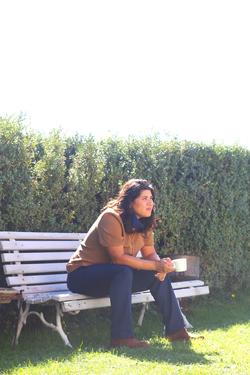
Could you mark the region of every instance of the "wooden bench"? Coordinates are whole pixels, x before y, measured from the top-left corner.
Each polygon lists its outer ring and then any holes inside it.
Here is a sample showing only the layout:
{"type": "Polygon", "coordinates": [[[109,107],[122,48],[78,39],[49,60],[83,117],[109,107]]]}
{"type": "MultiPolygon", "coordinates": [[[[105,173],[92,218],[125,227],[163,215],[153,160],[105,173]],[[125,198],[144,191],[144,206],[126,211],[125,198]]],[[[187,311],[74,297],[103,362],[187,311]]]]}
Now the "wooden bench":
{"type": "MultiPolygon", "coordinates": [[[[14,288],[22,293],[22,298],[19,302],[19,314],[17,328],[14,343],[17,344],[23,327],[26,323],[27,319],[30,315],[35,315],[40,318],[43,324],[55,331],[59,334],[66,345],[71,347],[70,342],[62,327],[62,317],[65,312],[76,314],[81,310],[105,307],[110,306],[110,301],[109,297],[101,298],[93,298],[83,295],[70,292],[67,287],[66,282],[67,275],[65,265],[70,257],[86,234],[84,233],[49,233],[27,232],[0,232],[0,251],[4,274],[6,278],[7,285],[14,288]],[[55,324],[48,322],[42,312],[35,311],[32,306],[39,304],[53,304],[55,307],[56,317],[55,324]]],[[[173,288],[177,298],[188,297],[209,294],[209,288],[200,280],[192,280],[172,283],[173,288]]],[[[143,305],[138,324],[142,324],[143,317],[148,303],[154,300],[150,292],[146,291],[132,294],[132,303],[142,303],[143,305]]]]}

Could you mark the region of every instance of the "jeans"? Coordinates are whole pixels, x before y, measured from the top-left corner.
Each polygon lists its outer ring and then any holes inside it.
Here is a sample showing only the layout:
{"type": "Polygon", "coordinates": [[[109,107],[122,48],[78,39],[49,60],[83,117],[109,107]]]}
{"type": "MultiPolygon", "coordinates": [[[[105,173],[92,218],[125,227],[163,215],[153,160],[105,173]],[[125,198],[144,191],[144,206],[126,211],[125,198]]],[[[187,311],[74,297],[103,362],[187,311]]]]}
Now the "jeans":
{"type": "Polygon", "coordinates": [[[141,270],[137,270],[125,265],[109,264],[96,264],[88,266],[82,266],[68,274],[67,284],[70,291],[94,297],[100,297],[109,296],[111,301],[111,339],[129,338],[134,337],[132,317],[131,298],[131,294],[134,292],[144,291],[149,289],[160,311],[165,329],[165,335],[171,334],[185,327],[182,313],[178,302],[173,291],[170,278],[166,277],[162,282],[157,279],[154,271],[141,270]]]}

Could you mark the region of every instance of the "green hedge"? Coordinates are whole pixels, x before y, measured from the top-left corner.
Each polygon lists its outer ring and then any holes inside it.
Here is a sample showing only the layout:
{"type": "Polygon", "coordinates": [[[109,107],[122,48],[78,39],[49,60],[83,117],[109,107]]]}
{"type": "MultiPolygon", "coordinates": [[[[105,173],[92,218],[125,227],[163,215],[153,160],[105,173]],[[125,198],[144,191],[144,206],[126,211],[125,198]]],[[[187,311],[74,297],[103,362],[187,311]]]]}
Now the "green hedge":
{"type": "Polygon", "coordinates": [[[189,254],[201,256],[201,276],[213,287],[221,289],[236,289],[249,285],[250,251],[250,152],[244,148],[197,144],[189,142],[165,141],[156,136],[141,138],[128,137],[127,139],[109,138],[99,141],[91,137],[65,137],[55,130],[47,137],[28,131],[20,120],[1,118],[0,123],[0,230],[33,231],[87,231],[105,203],[117,194],[120,185],[129,178],[145,178],[151,180],[156,189],[158,226],[156,232],[156,246],[161,254],[189,254]]]}

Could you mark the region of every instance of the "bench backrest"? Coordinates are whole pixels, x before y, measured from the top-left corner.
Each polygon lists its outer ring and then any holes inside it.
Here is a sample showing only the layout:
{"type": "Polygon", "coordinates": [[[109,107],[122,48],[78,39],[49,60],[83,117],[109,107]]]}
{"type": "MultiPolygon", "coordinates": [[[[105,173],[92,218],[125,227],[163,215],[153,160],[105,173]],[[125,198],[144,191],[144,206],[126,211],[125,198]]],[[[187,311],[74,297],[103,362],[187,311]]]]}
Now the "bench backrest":
{"type": "Polygon", "coordinates": [[[25,293],[41,293],[46,292],[67,290],[66,281],[67,274],[65,266],[69,258],[79,245],[82,239],[85,237],[86,233],[53,233],[31,232],[0,232],[0,251],[4,274],[6,278],[7,285],[16,289],[21,290],[25,293]]]}

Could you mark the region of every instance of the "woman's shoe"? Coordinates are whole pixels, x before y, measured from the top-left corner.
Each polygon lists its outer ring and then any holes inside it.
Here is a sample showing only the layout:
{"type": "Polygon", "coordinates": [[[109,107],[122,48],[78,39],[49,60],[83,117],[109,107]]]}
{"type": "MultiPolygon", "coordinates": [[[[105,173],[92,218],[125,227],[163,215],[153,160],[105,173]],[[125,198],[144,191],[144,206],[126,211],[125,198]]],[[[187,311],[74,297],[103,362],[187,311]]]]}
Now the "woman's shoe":
{"type": "Polygon", "coordinates": [[[139,340],[135,338],[123,338],[121,339],[113,339],[112,338],[110,347],[120,347],[125,346],[131,348],[146,348],[150,346],[150,344],[146,341],[139,340]]]}
{"type": "Polygon", "coordinates": [[[191,334],[184,328],[172,334],[167,335],[166,338],[170,341],[188,341],[192,339],[204,339],[204,336],[196,336],[191,334]]]}

